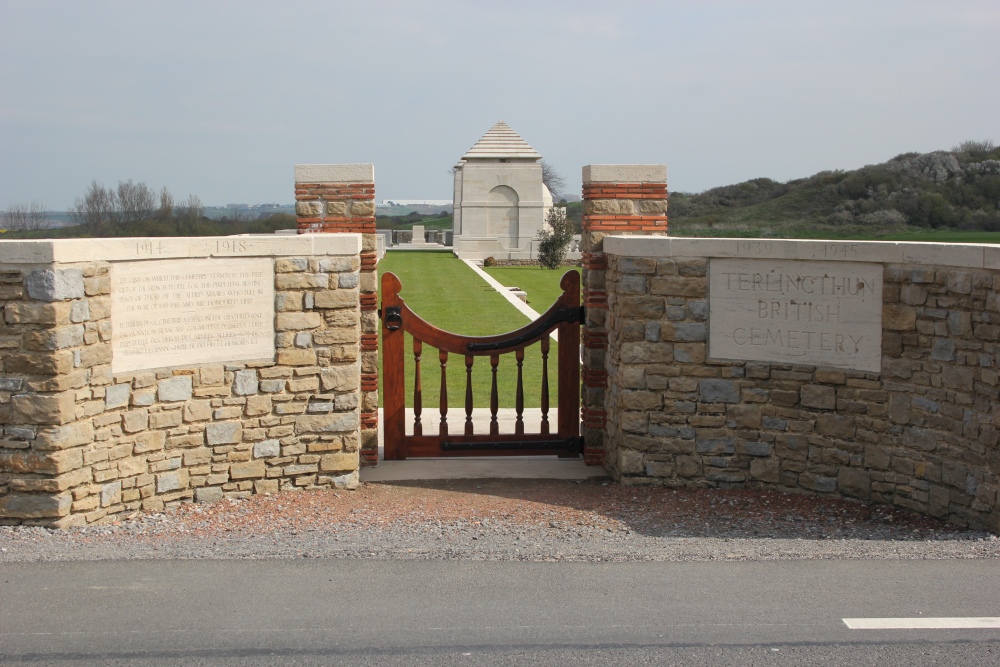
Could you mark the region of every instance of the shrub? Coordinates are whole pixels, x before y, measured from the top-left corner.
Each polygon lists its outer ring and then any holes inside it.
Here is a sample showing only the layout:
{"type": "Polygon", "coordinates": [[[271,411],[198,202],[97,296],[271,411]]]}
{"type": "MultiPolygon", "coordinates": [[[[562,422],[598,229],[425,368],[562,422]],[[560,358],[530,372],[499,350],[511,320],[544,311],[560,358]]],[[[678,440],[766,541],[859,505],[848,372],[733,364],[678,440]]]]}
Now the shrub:
{"type": "Polygon", "coordinates": [[[560,268],[573,237],[573,228],[567,217],[564,208],[552,207],[548,212],[546,218],[546,225],[539,234],[538,261],[544,268],[555,269],[560,268]]]}
{"type": "Polygon", "coordinates": [[[496,265],[496,261],[494,257],[488,255],[483,261],[483,266],[488,268],[496,265]]]}

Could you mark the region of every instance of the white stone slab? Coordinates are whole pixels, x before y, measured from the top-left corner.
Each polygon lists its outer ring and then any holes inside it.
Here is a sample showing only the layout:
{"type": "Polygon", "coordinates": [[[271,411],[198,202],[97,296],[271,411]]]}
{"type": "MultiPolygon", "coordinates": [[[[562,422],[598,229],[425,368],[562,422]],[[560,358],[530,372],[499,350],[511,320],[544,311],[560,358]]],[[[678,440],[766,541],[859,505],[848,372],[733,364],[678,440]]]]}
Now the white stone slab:
{"type": "Polygon", "coordinates": [[[857,262],[901,263],[904,259],[903,244],[895,242],[866,241],[822,240],[787,240],[782,243],[790,244],[795,250],[795,259],[806,260],[844,261],[857,262]]]}
{"type": "Polygon", "coordinates": [[[712,359],[759,361],[803,364],[878,372],[881,367],[882,266],[878,264],[834,262],[717,258],[709,262],[709,355],[712,359]]]}
{"type": "Polygon", "coordinates": [[[903,256],[903,262],[930,265],[957,266],[963,267],[980,268],[984,267],[984,246],[967,244],[925,243],[914,242],[902,244],[903,256]]]}
{"type": "Polygon", "coordinates": [[[312,255],[314,245],[307,235],[286,236],[266,235],[238,235],[240,236],[189,238],[189,257],[242,257],[286,255],[312,255]]]}
{"type": "Polygon", "coordinates": [[[116,263],[111,268],[112,294],[112,373],[118,373],[155,368],[205,363],[274,358],[274,292],[273,261],[265,258],[240,258],[236,259],[197,259],[116,263]]]}
{"type": "Polygon", "coordinates": [[[587,165],[583,167],[582,175],[583,183],[665,183],[667,179],[667,166],[663,164],[639,165],[624,165],[620,164],[608,165],[587,165]]]}
{"type": "Polygon", "coordinates": [[[27,264],[69,263],[95,261],[115,262],[137,260],[157,260],[179,258],[302,255],[353,255],[361,251],[361,234],[293,234],[289,235],[241,235],[217,237],[140,237],[116,238],[0,241],[0,263],[27,264]]]}
{"type": "Polygon", "coordinates": [[[312,255],[354,255],[360,253],[362,248],[362,234],[337,234],[321,233],[319,234],[306,234],[301,237],[311,239],[312,245],[312,255]]]}
{"type": "Polygon", "coordinates": [[[374,183],[374,164],[301,164],[294,166],[294,179],[296,183],[354,182],[367,183],[374,183]]]}
{"type": "Polygon", "coordinates": [[[984,247],[984,267],[988,269],[1000,269],[1000,246],[991,245],[984,247]]]}

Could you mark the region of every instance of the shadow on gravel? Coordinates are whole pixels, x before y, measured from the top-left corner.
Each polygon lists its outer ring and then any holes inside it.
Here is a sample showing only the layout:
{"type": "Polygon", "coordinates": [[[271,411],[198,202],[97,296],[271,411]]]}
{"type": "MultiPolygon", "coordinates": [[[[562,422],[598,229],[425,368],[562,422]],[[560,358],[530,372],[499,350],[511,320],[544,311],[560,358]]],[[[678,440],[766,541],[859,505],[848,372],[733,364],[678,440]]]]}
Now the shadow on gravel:
{"type": "Polygon", "coordinates": [[[764,490],[674,489],[659,487],[629,487],[598,481],[495,479],[378,482],[392,496],[421,507],[420,515],[428,519],[440,514],[440,520],[491,521],[532,526],[549,526],[570,529],[576,526],[611,531],[626,531],[653,537],[679,537],[894,540],[914,541],[972,539],[984,536],[900,508],[827,496],[764,490]]]}

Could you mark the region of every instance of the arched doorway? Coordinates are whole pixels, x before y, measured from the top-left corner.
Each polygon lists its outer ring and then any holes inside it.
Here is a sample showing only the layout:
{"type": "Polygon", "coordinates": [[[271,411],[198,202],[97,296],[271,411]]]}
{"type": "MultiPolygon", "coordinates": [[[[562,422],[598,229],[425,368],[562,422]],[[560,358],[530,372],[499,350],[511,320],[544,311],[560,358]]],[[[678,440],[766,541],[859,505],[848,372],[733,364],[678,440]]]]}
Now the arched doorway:
{"type": "Polygon", "coordinates": [[[518,247],[519,233],[519,198],[515,190],[505,185],[499,185],[491,190],[488,196],[488,234],[496,237],[506,248],[513,248],[518,247]]]}

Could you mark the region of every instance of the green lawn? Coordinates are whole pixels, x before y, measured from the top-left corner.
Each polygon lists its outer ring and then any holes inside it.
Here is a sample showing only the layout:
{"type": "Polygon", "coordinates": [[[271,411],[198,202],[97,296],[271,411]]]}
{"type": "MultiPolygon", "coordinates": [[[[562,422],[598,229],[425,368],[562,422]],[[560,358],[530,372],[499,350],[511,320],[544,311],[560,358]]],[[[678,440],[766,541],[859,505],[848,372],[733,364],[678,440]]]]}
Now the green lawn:
{"type": "MultiPolygon", "coordinates": [[[[380,262],[378,268],[380,283],[383,272],[393,272],[403,285],[401,295],[409,307],[427,321],[445,330],[466,335],[487,335],[501,333],[524,326],[530,321],[449,251],[437,252],[389,251],[380,262]]],[[[440,368],[436,351],[424,345],[421,368],[425,425],[434,424],[440,397],[440,368]]],[[[454,428],[464,420],[465,368],[463,358],[452,354],[447,363],[449,422],[454,428]]],[[[541,391],[541,353],[536,343],[526,350],[523,381],[526,407],[539,407],[541,391]]],[[[498,388],[501,407],[515,407],[516,367],[512,354],[501,357],[498,375],[498,388]]],[[[491,375],[488,357],[477,357],[473,367],[474,407],[484,408],[489,406],[491,375]]],[[[553,340],[549,355],[549,377],[550,407],[555,408],[557,399],[557,345],[553,340]]],[[[407,336],[406,382],[408,407],[412,407],[414,372],[411,337],[407,336]]]]}
{"type": "Polygon", "coordinates": [[[528,305],[537,312],[541,314],[551,306],[562,293],[559,284],[562,277],[568,270],[580,271],[580,267],[562,267],[556,271],[540,267],[521,266],[519,267],[490,267],[483,270],[503,285],[510,287],[515,286],[519,287],[527,293],[528,305]]]}

